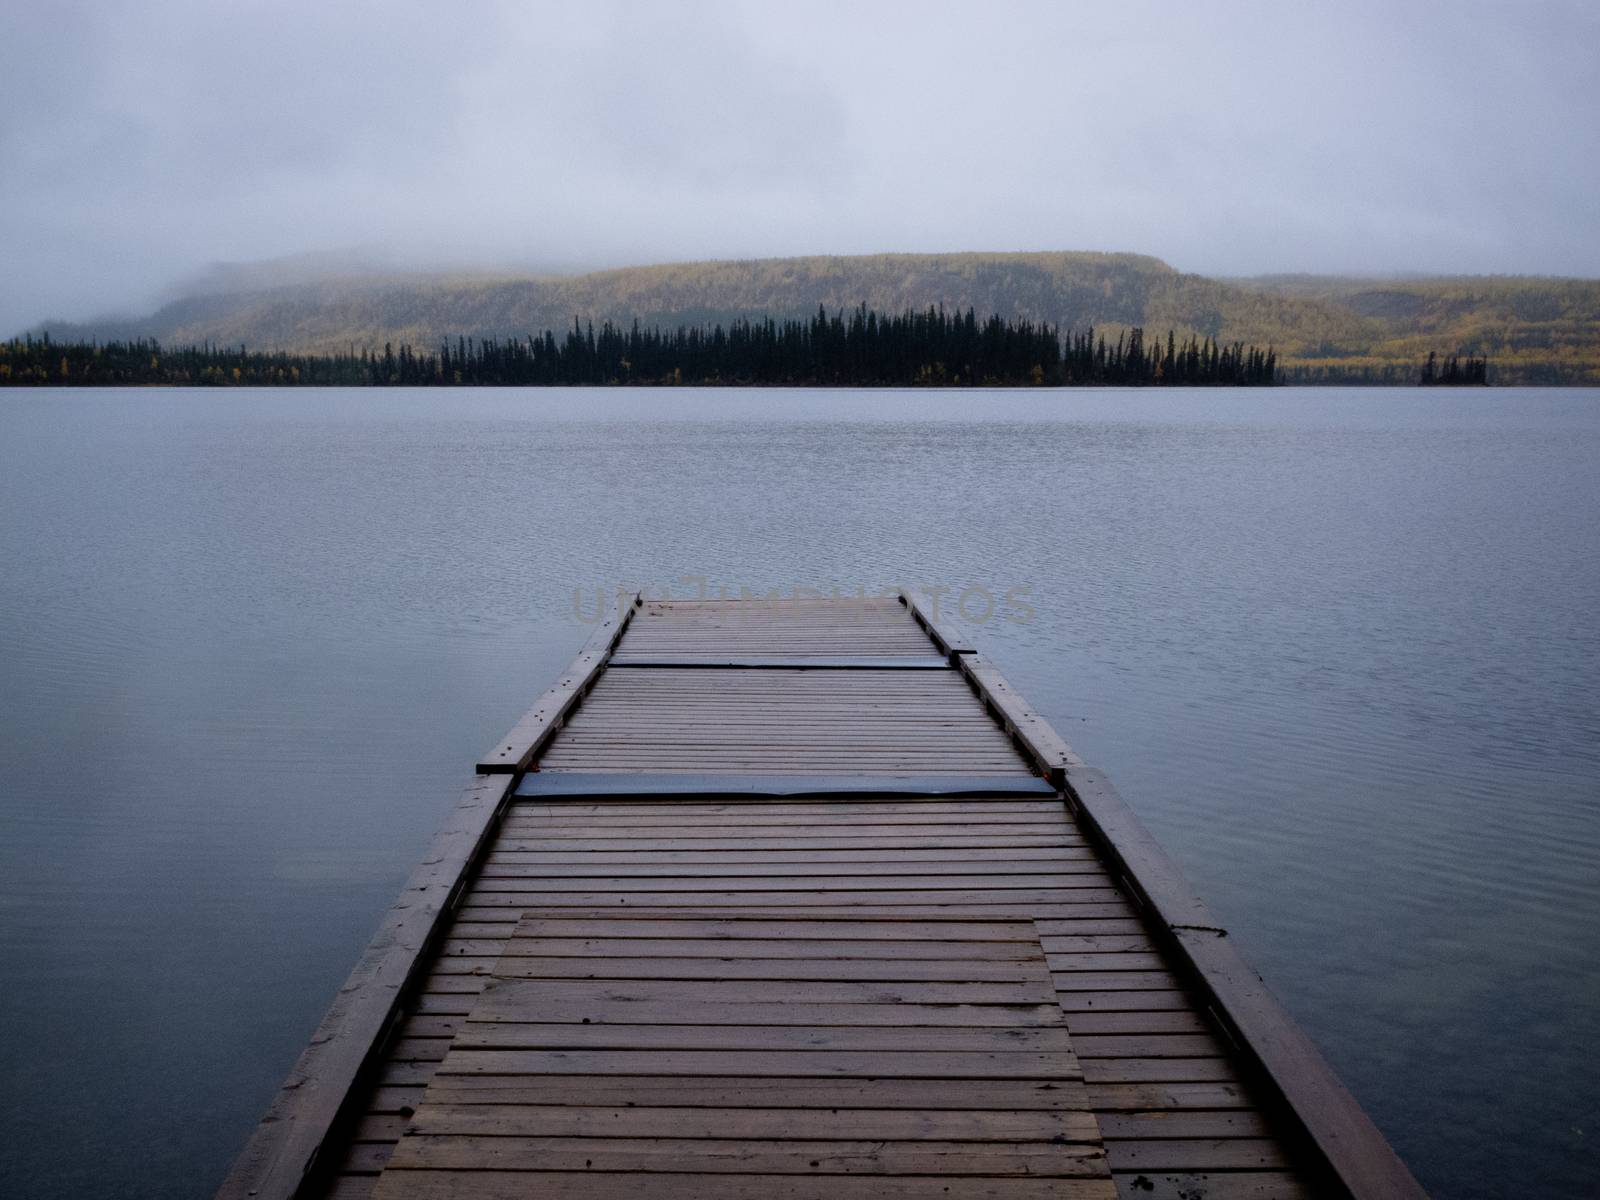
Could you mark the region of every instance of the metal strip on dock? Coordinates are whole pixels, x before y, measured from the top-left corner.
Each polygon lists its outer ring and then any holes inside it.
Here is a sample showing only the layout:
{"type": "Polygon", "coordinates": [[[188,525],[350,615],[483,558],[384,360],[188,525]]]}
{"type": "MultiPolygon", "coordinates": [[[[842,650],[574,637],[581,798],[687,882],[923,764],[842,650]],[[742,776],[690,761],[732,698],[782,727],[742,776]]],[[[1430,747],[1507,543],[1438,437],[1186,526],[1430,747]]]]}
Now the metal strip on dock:
{"type": "Polygon", "coordinates": [[[1041,777],[1022,775],[973,776],[953,775],[864,775],[680,774],[546,770],[524,774],[514,794],[521,799],[549,798],[691,796],[701,800],[814,799],[834,797],[876,800],[939,797],[955,798],[1033,796],[1056,796],[1056,788],[1041,777]]]}
{"type": "Polygon", "coordinates": [[[795,655],[756,655],[734,656],[698,655],[619,655],[613,657],[609,665],[614,668],[660,668],[664,667],[718,669],[738,668],[771,669],[781,668],[821,670],[940,670],[949,668],[950,662],[943,656],[795,655]]]}

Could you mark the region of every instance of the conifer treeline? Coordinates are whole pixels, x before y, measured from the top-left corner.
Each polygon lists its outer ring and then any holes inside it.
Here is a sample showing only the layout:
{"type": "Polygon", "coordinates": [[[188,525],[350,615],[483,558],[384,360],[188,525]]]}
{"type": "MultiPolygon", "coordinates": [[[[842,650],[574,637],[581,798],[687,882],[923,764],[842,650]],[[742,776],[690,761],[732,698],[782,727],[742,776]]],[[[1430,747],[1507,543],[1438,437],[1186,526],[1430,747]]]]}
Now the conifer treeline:
{"type": "Polygon", "coordinates": [[[1430,352],[1423,368],[1420,380],[1420,386],[1462,386],[1485,385],[1487,381],[1487,358],[1476,358],[1469,356],[1463,365],[1458,355],[1452,354],[1440,365],[1435,352],[1430,352]]]}
{"type": "MultiPolygon", "coordinates": [[[[1441,361],[1437,352],[1430,352],[1420,367],[1396,363],[1375,363],[1368,360],[1342,361],[1323,361],[1312,364],[1291,364],[1277,369],[1275,382],[1292,386],[1403,386],[1407,385],[1482,386],[1488,384],[1488,358],[1480,356],[1450,354],[1441,361]]],[[[1552,373],[1548,378],[1539,378],[1536,382],[1557,383],[1560,378],[1552,373]]]]}
{"type": "Polygon", "coordinates": [[[0,384],[43,385],[164,384],[286,386],[618,385],[625,384],[848,386],[917,385],[1200,385],[1249,386],[1273,384],[1277,368],[1275,351],[1193,337],[1146,340],[1142,328],[1122,332],[1113,343],[1092,331],[1062,334],[1050,325],[993,316],[980,323],[971,309],[951,314],[939,307],[885,317],[863,305],[848,315],[820,310],[809,320],[736,320],[728,326],[662,328],[575,325],[559,338],[551,331],[521,339],[459,339],[430,353],[386,344],[382,352],[306,355],[210,346],[165,350],[153,341],[65,344],[29,337],[0,344],[0,384]]]}

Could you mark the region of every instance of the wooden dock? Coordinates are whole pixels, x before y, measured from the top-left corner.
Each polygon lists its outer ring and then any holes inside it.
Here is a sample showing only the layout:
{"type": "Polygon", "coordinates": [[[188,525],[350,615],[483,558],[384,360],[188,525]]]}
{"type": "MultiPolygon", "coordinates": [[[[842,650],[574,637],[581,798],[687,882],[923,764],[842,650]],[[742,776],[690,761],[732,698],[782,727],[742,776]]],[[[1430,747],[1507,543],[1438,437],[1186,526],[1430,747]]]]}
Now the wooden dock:
{"type": "Polygon", "coordinates": [[[1087,768],[970,644],[904,596],[899,599],[638,603],[622,607],[519,724],[487,751],[452,818],[413,877],[220,1191],[222,1197],[672,1198],[1138,1198],[1421,1197],[1417,1183],[1099,772],[1087,768]]]}

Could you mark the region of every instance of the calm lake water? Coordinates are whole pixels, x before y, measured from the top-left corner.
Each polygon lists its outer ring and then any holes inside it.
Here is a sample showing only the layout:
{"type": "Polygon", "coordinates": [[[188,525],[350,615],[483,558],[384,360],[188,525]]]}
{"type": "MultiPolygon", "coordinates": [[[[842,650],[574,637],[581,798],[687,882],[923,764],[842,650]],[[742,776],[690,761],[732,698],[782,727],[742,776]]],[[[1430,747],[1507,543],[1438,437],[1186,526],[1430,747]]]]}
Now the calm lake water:
{"type": "Polygon", "coordinates": [[[679,597],[716,589],[945,587],[983,648],[1088,760],[1106,769],[1430,1189],[1442,1197],[1592,1195],[1600,1104],[1600,393],[1551,391],[994,392],[238,391],[0,392],[0,1192],[8,1196],[209,1196],[486,745],[513,722],[583,641],[600,592],[631,585],[679,597]]]}

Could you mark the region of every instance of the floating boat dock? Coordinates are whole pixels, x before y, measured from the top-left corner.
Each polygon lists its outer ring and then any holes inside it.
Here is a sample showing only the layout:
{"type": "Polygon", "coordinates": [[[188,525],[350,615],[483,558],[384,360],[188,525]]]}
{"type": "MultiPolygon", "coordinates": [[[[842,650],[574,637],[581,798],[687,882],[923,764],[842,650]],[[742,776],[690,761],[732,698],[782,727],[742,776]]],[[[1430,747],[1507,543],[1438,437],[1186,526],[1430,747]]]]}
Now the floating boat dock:
{"type": "Polygon", "coordinates": [[[840,1200],[929,1197],[1239,1200],[1320,1196],[1398,1200],[1423,1194],[1403,1164],[1098,770],[1088,768],[967,641],[908,597],[876,600],[640,602],[622,605],[520,723],[485,753],[453,814],[387,918],[218,1194],[228,1200],[300,1197],[840,1200]]]}

